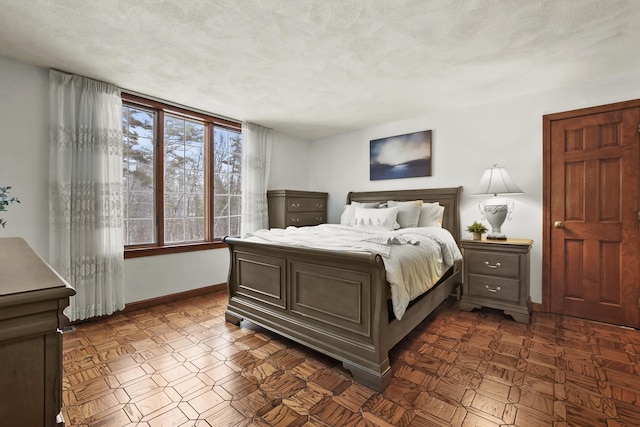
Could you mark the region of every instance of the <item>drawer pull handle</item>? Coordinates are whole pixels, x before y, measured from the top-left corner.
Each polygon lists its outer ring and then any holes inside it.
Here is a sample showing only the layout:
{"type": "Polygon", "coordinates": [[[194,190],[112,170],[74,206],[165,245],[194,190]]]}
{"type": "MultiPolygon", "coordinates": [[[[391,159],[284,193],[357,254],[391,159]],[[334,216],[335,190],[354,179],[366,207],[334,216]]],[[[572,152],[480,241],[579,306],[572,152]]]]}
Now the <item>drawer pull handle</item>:
{"type": "Polygon", "coordinates": [[[293,218],[292,217],[291,222],[295,223],[300,222],[300,218],[293,218]]]}
{"type": "Polygon", "coordinates": [[[489,268],[496,269],[501,266],[501,263],[499,262],[494,265],[490,265],[488,261],[485,261],[485,265],[489,268]]]}
{"type": "Polygon", "coordinates": [[[319,208],[323,208],[324,206],[324,204],[322,203],[316,203],[316,207],[319,208]]]}
{"type": "Polygon", "coordinates": [[[500,288],[502,287],[498,286],[494,289],[492,289],[488,286],[490,285],[485,285],[485,287],[489,292],[496,293],[502,289],[500,288]]]}
{"type": "Polygon", "coordinates": [[[316,221],[321,222],[323,221],[323,217],[316,217],[316,219],[315,217],[316,221]]]}
{"type": "Polygon", "coordinates": [[[300,203],[292,203],[291,206],[295,208],[296,208],[300,207],[300,203]]]}

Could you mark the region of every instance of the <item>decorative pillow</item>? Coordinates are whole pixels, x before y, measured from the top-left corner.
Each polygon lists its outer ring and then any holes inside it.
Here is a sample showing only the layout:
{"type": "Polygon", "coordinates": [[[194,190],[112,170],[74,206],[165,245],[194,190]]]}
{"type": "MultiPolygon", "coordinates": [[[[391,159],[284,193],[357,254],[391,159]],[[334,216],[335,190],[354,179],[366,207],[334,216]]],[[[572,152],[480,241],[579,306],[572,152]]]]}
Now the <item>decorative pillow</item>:
{"type": "Polygon", "coordinates": [[[408,201],[404,202],[392,201],[387,202],[388,207],[398,207],[398,211],[397,220],[401,228],[408,228],[417,227],[421,211],[421,205],[424,203],[421,201],[408,201]]]}
{"type": "Polygon", "coordinates": [[[353,201],[350,205],[346,205],[343,212],[341,216],[340,225],[352,225],[354,218],[355,212],[355,208],[359,206],[360,207],[370,209],[374,209],[379,207],[379,203],[375,202],[376,203],[362,203],[353,201]]]}
{"type": "Polygon", "coordinates": [[[421,206],[421,210],[419,219],[418,223],[418,227],[442,227],[442,223],[444,211],[444,207],[439,205],[436,201],[435,203],[425,203],[421,206]]]}
{"type": "Polygon", "coordinates": [[[367,209],[360,207],[355,207],[355,214],[353,222],[353,227],[368,227],[382,229],[391,231],[395,229],[396,220],[398,213],[398,207],[375,209],[367,209]]]}

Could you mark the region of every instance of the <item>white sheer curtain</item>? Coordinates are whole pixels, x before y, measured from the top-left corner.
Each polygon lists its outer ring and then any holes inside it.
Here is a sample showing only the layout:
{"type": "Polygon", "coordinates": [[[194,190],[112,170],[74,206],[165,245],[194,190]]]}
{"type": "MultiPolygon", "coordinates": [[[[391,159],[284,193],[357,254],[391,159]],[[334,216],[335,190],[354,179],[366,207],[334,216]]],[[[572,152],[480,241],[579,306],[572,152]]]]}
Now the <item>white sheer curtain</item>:
{"type": "Polygon", "coordinates": [[[242,126],[243,142],[242,167],[242,191],[241,214],[241,224],[240,231],[242,236],[260,229],[268,228],[268,209],[266,192],[267,192],[272,144],[272,130],[252,123],[243,122],[242,126]]]}
{"type": "Polygon", "coordinates": [[[122,169],[122,102],[119,89],[113,85],[51,70],[50,78],[50,262],[53,268],[74,287],[77,293],[64,313],[72,320],[107,315],[124,308],[124,287],[122,169]]]}

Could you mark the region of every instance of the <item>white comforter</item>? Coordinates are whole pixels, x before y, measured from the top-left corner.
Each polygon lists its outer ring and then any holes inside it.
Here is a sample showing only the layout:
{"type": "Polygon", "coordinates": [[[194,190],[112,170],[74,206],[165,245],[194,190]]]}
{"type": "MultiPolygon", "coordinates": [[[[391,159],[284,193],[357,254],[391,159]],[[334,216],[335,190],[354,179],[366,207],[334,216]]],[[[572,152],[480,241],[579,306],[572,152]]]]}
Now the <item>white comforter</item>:
{"type": "Polygon", "coordinates": [[[364,251],[380,254],[384,260],[387,281],[390,283],[392,303],[395,317],[401,319],[411,301],[432,287],[454,262],[461,259],[461,254],[452,235],[446,229],[434,227],[406,228],[393,231],[387,231],[368,228],[359,228],[334,224],[324,224],[313,227],[290,227],[283,229],[260,230],[247,236],[247,240],[256,242],[285,244],[285,245],[343,251],[364,251]]]}

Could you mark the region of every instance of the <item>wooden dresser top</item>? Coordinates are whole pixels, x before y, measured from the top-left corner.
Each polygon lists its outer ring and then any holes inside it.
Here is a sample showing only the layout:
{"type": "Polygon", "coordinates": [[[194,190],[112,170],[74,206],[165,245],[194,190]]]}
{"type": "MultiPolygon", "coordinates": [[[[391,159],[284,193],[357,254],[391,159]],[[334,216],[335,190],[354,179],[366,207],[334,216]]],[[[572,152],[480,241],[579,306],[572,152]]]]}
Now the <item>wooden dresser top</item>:
{"type": "Polygon", "coordinates": [[[0,238],[0,298],[16,294],[30,293],[59,288],[64,295],[71,295],[76,292],[46,263],[31,249],[23,238],[0,238]]]}

